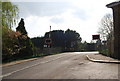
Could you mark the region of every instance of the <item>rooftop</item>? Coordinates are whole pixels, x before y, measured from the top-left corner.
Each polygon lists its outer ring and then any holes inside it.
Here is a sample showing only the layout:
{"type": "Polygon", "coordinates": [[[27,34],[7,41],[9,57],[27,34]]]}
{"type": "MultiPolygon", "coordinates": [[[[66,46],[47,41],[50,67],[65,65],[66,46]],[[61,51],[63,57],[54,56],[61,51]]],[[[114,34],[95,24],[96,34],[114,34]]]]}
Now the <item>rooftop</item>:
{"type": "Polygon", "coordinates": [[[109,8],[111,8],[115,6],[120,5],[120,0],[119,1],[113,2],[109,4],[105,5],[109,8]]]}

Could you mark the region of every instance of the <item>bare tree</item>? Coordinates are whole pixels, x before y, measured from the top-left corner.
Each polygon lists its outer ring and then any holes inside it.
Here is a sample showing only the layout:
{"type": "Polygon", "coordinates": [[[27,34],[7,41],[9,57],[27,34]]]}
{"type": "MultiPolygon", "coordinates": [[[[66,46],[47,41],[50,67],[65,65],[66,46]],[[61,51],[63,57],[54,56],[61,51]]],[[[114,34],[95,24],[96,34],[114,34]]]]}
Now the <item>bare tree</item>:
{"type": "MultiPolygon", "coordinates": [[[[106,14],[101,20],[100,24],[99,27],[100,25],[98,32],[101,36],[102,41],[103,40],[106,40],[107,42],[107,48],[105,48],[109,50],[107,55],[110,56],[112,56],[113,50],[113,39],[114,41],[113,37],[114,39],[113,32],[114,34],[113,29],[113,16],[110,14],[106,14]]],[[[105,49],[104,48],[104,50],[105,50],[105,49]]]]}
{"type": "Polygon", "coordinates": [[[113,34],[113,16],[110,14],[106,14],[101,20],[100,25],[99,23],[99,28],[98,33],[102,36],[100,37],[104,40],[108,40],[111,39],[111,38],[113,34]]]}

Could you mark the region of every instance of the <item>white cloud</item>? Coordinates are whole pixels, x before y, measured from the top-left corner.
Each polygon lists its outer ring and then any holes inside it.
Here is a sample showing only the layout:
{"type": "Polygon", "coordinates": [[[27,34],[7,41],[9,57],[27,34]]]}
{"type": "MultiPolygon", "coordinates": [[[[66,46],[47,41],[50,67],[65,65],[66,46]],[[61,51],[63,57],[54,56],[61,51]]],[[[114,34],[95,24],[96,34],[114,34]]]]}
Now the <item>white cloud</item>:
{"type": "Polygon", "coordinates": [[[92,35],[97,33],[98,25],[98,24],[103,16],[107,13],[111,13],[112,11],[112,10],[107,8],[106,5],[107,4],[115,0],[70,0],[65,5],[66,1],[63,5],[63,1],[62,3],[51,2],[37,3],[37,7],[36,5],[35,7],[36,3],[28,3],[30,4],[23,3],[25,4],[17,3],[20,7],[20,17],[24,17],[25,19],[25,26],[29,36],[31,37],[42,36],[46,33],[44,32],[48,32],[49,30],[50,25],[52,26],[52,30],[65,30],[69,28],[73,30],[75,30],[80,34],[84,41],[85,40],[89,42],[92,40],[92,35]]]}
{"type": "Polygon", "coordinates": [[[49,31],[50,22],[48,17],[44,17],[34,16],[30,16],[26,18],[25,19],[25,25],[26,29],[28,32],[28,34],[30,37],[43,36],[45,32],[46,30],[46,32],[49,31]]]}

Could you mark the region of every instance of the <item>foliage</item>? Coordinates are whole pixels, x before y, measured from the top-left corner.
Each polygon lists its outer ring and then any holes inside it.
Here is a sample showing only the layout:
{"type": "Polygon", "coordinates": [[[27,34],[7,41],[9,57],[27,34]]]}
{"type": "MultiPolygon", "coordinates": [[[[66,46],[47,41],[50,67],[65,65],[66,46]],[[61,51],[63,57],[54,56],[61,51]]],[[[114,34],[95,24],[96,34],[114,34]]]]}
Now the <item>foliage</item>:
{"type": "Polygon", "coordinates": [[[101,20],[100,26],[98,32],[99,33],[101,34],[102,38],[102,39],[106,40],[104,39],[110,39],[112,37],[113,31],[113,18],[111,14],[106,14],[101,20]]]}
{"type": "Polygon", "coordinates": [[[31,40],[35,47],[43,49],[44,41],[44,37],[33,37],[35,38],[31,38],[31,40]]]}
{"type": "Polygon", "coordinates": [[[85,41],[83,42],[79,42],[79,47],[80,51],[84,52],[85,51],[86,51],[87,42],[85,41]]]}
{"type": "Polygon", "coordinates": [[[66,39],[69,40],[73,41],[78,40],[82,41],[81,40],[80,34],[75,31],[69,29],[68,28],[65,32],[66,39]]]}
{"type": "Polygon", "coordinates": [[[91,43],[87,43],[85,40],[84,42],[80,42],[79,47],[80,51],[84,52],[89,51],[95,51],[99,49],[96,48],[97,44],[96,43],[92,43],[91,41],[91,43]]]}
{"type": "Polygon", "coordinates": [[[16,22],[19,16],[18,15],[19,11],[18,7],[10,2],[2,2],[2,26],[4,26],[10,28],[15,24],[16,24],[16,22]]]}
{"type": "Polygon", "coordinates": [[[107,55],[109,51],[109,56],[112,56],[112,48],[113,50],[112,46],[114,38],[113,37],[113,18],[111,14],[106,14],[102,19],[100,25],[99,32],[97,33],[100,33],[103,39],[106,40],[107,47],[102,51],[101,50],[101,54],[103,51],[104,55],[106,53],[106,55],[107,55]],[[110,50],[108,51],[106,52],[106,50],[110,50]]]}
{"type": "Polygon", "coordinates": [[[22,34],[18,37],[19,41],[19,45],[21,45],[19,47],[23,49],[21,51],[20,49],[19,56],[19,57],[28,56],[34,55],[33,54],[33,50],[34,48],[32,43],[30,39],[27,35],[27,33],[24,26],[24,22],[22,18],[21,20],[18,27],[17,26],[16,31],[21,33],[22,34]]]}
{"type": "Polygon", "coordinates": [[[52,36],[50,37],[52,40],[52,42],[51,47],[55,48],[60,47],[64,50],[62,51],[71,51],[71,49],[74,49],[72,51],[78,51],[79,49],[78,48],[79,44],[78,46],[79,42],[81,42],[81,38],[79,34],[80,33],[78,33],[75,31],[69,29],[65,31],[61,30],[54,30],[50,32],[46,32],[44,36],[45,37],[41,37],[33,38],[31,39],[33,43],[35,46],[35,47],[43,49],[44,45],[48,45],[45,43],[45,39],[49,38],[49,34],[50,35],[52,36]]]}
{"type": "Polygon", "coordinates": [[[19,23],[17,29],[16,27],[16,31],[19,31],[22,35],[26,35],[27,33],[27,32],[24,25],[24,19],[22,17],[19,23]]]}
{"type": "Polygon", "coordinates": [[[22,35],[18,32],[15,32],[11,30],[6,27],[3,27],[2,31],[3,29],[2,34],[2,39],[3,37],[2,42],[2,57],[3,55],[2,59],[4,60],[9,59],[11,59],[12,55],[16,54],[17,53],[18,53],[20,48],[18,49],[19,44],[18,37],[20,35],[22,35]]]}
{"type": "Polygon", "coordinates": [[[3,42],[2,45],[3,49],[2,47],[2,58],[3,56],[2,60],[4,61],[8,61],[19,58],[24,58],[30,56],[34,55],[33,54],[34,47],[30,39],[27,35],[24,35],[18,31],[16,32],[10,29],[7,28],[9,27],[3,27],[2,38],[3,38],[2,41],[3,42]]]}
{"type": "Polygon", "coordinates": [[[30,56],[34,55],[33,54],[34,47],[30,39],[27,35],[27,31],[25,30],[24,23],[23,19],[22,18],[17,28],[16,29],[17,31],[16,32],[11,29],[11,28],[16,22],[18,18],[18,9],[19,11],[18,7],[10,2],[2,2],[2,61],[5,62],[3,61],[8,61],[19,58],[24,58],[30,56]]]}
{"type": "Polygon", "coordinates": [[[2,6],[1,12],[2,12],[1,16],[2,15],[1,21],[2,19],[2,57],[3,55],[2,60],[4,60],[8,59],[6,60],[10,59],[8,60],[12,59],[12,55],[15,55],[13,54],[18,53],[19,49],[17,49],[19,43],[18,40],[18,36],[21,34],[19,32],[15,32],[11,30],[11,28],[13,24],[14,23],[15,23],[18,17],[18,8],[15,4],[14,6],[11,2],[1,2],[2,4],[1,8],[2,6]]]}
{"type": "Polygon", "coordinates": [[[65,36],[66,48],[68,49],[75,48],[72,50],[76,51],[80,50],[78,48],[78,41],[80,41],[81,43],[82,38],[81,40],[80,34],[75,31],[68,29],[65,31],[65,36]]]}
{"type": "Polygon", "coordinates": [[[100,53],[106,56],[109,56],[109,50],[107,49],[103,49],[99,51],[100,53]]]}
{"type": "Polygon", "coordinates": [[[51,34],[52,43],[52,47],[64,47],[64,43],[65,37],[64,39],[65,35],[64,37],[64,31],[62,30],[54,30],[50,32],[46,32],[44,38],[44,39],[49,38],[49,34],[51,34]]]}

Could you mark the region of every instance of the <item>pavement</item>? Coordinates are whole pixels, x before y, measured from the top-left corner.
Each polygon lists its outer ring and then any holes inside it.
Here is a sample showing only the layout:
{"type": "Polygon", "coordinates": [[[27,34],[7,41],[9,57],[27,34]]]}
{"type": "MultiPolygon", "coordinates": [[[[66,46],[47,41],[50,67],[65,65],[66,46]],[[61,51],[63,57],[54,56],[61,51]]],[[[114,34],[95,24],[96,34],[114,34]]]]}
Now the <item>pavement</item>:
{"type": "Polygon", "coordinates": [[[93,62],[106,63],[113,63],[120,64],[120,60],[115,59],[107,56],[105,56],[101,54],[88,54],[90,55],[86,55],[87,59],[93,62]]]}

